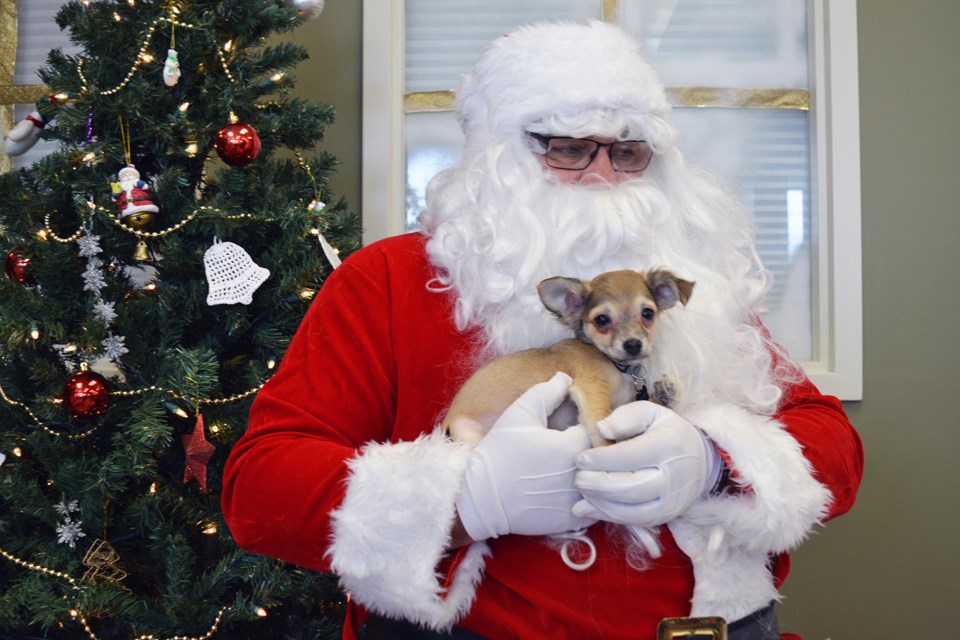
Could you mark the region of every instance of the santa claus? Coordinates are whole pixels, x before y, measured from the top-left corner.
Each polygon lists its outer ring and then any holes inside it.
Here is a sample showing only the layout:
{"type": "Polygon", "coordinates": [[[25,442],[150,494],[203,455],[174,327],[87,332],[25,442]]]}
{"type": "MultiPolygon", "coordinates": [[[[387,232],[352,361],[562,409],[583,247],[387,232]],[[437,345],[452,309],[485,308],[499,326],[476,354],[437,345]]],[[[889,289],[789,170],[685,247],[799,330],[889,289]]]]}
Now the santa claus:
{"type": "Polygon", "coordinates": [[[730,638],[778,638],[774,603],[789,567],[787,554],[823,522],[851,508],[863,469],[859,439],[837,400],[822,395],[764,331],[758,310],[770,282],[752,247],[745,211],[712,177],[687,165],[677,150],[665,89],[630,36],[610,24],[530,24],[495,41],[457,90],[457,111],[466,139],[461,162],[432,180],[420,232],[381,241],[353,254],[324,284],[274,377],[257,396],[246,433],[233,450],[224,475],[224,512],[239,545],[316,570],[336,572],[351,595],[351,623],[367,618],[367,638],[589,638],[653,640],[662,618],[720,615],[730,623],[730,638]],[[682,391],[670,410],[644,401],[628,403],[600,424],[615,445],[593,449],[581,425],[560,431],[545,428],[547,415],[565,398],[570,380],[561,374],[521,396],[476,446],[454,441],[434,427],[463,379],[487,358],[570,337],[542,306],[535,285],[550,276],[590,278],[606,270],[663,267],[696,284],[696,293],[683,311],[662,316],[649,378],[671,377],[682,391]],[[591,539],[597,558],[585,571],[569,567],[545,537],[570,534],[591,539]]]}
{"type": "Polygon", "coordinates": [[[119,182],[113,183],[113,197],[119,209],[121,220],[138,213],[157,213],[159,209],[149,196],[149,186],[141,178],[139,171],[132,165],[127,165],[118,172],[119,182]]]}

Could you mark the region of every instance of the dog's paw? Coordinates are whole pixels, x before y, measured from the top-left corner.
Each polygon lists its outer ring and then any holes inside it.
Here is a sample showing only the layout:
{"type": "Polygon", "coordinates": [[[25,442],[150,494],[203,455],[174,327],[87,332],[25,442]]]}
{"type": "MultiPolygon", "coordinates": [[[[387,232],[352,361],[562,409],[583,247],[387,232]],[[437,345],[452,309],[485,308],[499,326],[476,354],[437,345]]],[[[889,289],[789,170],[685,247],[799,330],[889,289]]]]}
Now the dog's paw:
{"type": "Polygon", "coordinates": [[[679,392],[678,385],[671,379],[665,376],[659,380],[654,382],[654,392],[652,401],[664,407],[670,407],[675,401],[679,392]]]}
{"type": "Polygon", "coordinates": [[[479,421],[467,416],[458,416],[449,423],[447,430],[450,436],[456,440],[477,443],[484,437],[489,428],[479,421]]]}

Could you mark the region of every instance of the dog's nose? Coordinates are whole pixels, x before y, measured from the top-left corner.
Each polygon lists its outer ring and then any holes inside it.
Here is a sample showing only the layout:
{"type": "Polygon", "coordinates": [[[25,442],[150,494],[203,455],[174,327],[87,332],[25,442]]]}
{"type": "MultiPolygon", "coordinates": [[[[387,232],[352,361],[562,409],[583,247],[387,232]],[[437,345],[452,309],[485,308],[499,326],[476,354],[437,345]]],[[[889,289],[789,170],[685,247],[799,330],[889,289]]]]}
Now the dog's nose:
{"type": "Polygon", "coordinates": [[[632,356],[638,355],[641,351],[643,346],[641,341],[637,339],[629,339],[623,343],[623,348],[625,352],[632,356]]]}

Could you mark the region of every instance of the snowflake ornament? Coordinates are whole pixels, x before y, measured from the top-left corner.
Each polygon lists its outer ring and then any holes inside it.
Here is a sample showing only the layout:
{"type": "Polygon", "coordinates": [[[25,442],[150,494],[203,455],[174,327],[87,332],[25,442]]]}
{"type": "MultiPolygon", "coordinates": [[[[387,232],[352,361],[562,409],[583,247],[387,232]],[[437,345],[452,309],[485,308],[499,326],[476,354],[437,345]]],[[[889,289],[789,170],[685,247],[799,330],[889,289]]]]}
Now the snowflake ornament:
{"type": "Polygon", "coordinates": [[[79,504],[77,500],[73,500],[67,501],[66,496],[63,496],[58,504],[54,505],[55,511],[62,516],[69,519],[71,513],[79,512],[79,504]]]}
{"type": "Polygon", "coordinates": [[[111,333],[101,342],[104,348],[104,352],[107,358],[114,361],[118,361],[118,359],[130,351],[124,345],[125,338],[122,336],[116,336],[111,333]]]}
{"type": "Polygon", "coordinates": [[[102,270],[103,262],[95,257],[88,260],[86,269],[82,275],[84,282],[84,290],[91,291],[99,295],[100,290],[106,286],[102,270]]]}
{"type": "Polygon", "coordinates": [[[101,299],[96,302],[93,309],[95,317],[103,322],[104,325],[110,325],[117,317],[115,310],[115,303],[104,301],[101,299]]]}
{"type": "Polygon", "coordinates": [[[76,549],[76,542],[82,537],[86,535],[80,528],[83,522],[79,521],[74,522],[68,516],[62,525],[57,527],[56,532],[58,535],[58,543],[62,544],[66,544],[72,549],[76,549]]]}
{"type": "Polygon", "coordinates": [[[79,247],[79,256],[87,258],[94,257],[102,251],[99,245],[100,236],[85,234],[76,241],[79,247]]]}

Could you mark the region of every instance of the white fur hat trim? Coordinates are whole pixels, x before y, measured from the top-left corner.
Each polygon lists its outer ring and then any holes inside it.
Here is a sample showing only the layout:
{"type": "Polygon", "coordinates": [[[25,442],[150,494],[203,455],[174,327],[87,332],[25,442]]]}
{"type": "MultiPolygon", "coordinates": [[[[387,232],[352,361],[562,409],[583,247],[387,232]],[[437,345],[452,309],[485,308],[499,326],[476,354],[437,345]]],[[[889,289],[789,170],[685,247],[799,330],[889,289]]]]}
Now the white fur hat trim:
{"type": "Polygon", "coordinates": [[[608,135],[622,139],[642,137],[659,150],[670,144],[673,130],[665,123],[670,109],[662,82],[646,60],[637,41],[618,26],[597,21],[584,22],[544,22],[522,26],[495,41],[463,79],[457,91],[457,113],[467,138],[513,137],[524,131],[564,135],[583,135],[585,129],[594,135],[608,135]]]}

